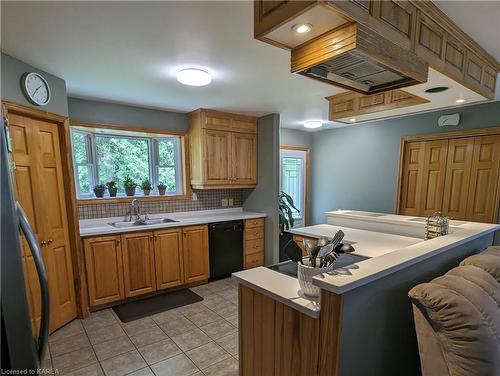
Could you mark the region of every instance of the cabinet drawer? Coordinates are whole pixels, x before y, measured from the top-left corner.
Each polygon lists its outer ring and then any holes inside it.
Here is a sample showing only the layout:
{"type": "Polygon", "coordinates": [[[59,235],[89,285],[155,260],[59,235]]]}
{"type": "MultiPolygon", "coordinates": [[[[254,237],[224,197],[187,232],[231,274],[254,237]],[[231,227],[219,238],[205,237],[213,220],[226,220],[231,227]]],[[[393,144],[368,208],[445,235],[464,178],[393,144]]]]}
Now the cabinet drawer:
{"type": "Polygon", "coordinates": [[[255,219],[250,219],[245,221],[245,228],[247,229],[255,227],[259,227],[264,226],[264,218],[257,218],[255,219]]]}
{"type": "Polygon", "coordinates": [[[247,229],[245,229],[245,240],[248,241],[248,240],[263,239],[264,237],[264,227],[262,226],[263,227],[258,227],[247,229]]]}
{"type": "Polygon", "coordinates": [[[252,119],[233,119],[232,122],[232,129],[233,131],[249,133],[257,133],[256,121],[252,119]]]}
{"type": "Polygon", "coordinates": [[[264,250],[264,239],[262,238],[263,239],[247,240],[245,243],[245,254],[247,255],[265,251],[264,250]]]}
{"type": "Polygon", "coordinates": [[[263,266],[264,264],[264,254],[262,251],[261,253],[257,253],[245,256],[245,269],[247,269],[259,266],[263,266]]]}

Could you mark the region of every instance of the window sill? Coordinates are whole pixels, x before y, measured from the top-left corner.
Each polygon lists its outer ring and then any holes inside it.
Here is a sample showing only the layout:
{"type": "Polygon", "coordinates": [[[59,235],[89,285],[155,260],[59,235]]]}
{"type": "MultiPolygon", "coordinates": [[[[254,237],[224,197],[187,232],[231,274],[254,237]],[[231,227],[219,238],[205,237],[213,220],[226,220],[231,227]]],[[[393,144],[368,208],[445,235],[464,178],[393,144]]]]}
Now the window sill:
{"type": "Polygon", "coordinates": [[[157,201],[180,200],[184,200],[192,198],[190,195],[151,195],[147,196],[143,195],[136,195],[134,196],[130,196],[108,197],[98,198],[94,197],[90,198],[77,198],[77,205],[85,205],[103,203],[128,203],[135,199],[139,201],[157,201]]]}

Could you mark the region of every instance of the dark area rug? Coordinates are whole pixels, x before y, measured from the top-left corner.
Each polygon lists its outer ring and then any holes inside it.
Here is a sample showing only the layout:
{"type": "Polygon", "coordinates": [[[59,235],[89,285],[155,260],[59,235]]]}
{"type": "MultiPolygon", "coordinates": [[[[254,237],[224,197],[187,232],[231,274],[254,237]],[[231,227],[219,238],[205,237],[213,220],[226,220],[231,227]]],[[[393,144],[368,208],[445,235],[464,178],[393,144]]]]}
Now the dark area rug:
{"type": "Polygon", "coordinates": [[[132,321],[165,311],[175,308],[198,302],[204,299],[189,289],[183,289],[135,301],[124,303],[112,308],[123,323],[132,321]]]}

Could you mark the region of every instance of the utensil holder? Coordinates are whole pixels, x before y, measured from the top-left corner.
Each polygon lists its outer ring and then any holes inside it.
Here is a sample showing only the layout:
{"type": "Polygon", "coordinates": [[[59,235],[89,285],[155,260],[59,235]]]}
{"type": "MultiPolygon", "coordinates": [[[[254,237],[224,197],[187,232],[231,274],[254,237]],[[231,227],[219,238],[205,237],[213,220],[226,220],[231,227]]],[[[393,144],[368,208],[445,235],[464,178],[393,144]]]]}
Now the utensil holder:
{"type": "Polygon", "coordinates": [[[313,276],[328,272],[333,270],[333,266],[326,267],[322,268],[313,267],[309,265],[298,263],[298,279],[302,292],[306,295],[310,297],[319,297],[321,290],[318,286],[313,285],[312,280],[313,276]]]}

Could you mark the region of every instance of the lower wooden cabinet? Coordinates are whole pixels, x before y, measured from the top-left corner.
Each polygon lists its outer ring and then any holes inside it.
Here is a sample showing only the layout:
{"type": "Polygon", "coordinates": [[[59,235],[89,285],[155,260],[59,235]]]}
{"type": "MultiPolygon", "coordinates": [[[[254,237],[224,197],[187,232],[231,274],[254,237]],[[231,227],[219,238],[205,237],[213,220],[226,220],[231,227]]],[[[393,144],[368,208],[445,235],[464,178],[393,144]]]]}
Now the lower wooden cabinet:
{"type": "Polygon", "coordinates": [[[121,241],[120,235],[115,236],[108,236],[88,238],[84,239],[84,249],[87,275],[87,279],[89,294],[90,306],[96,306],[109,303],[120,300],[124,298],[123,267],[121,241]]]}
{"type": "Polygon", "coordinates": [[[264,241],[264,218],[253,219],[245,220],[244,225],[244,268],[247,269],[259,266],[263,266],[265,262],[264,241]]]}
{"type": "Polygon", "coordinates": [[[306,240],[316,240],[318,239],[307,237],[306,237],[294,234],[293,237],[293,239],[297,244],[300,248],[303,256],[307,256],[308,254],[304,247],[303,241],[306,240]]]}
{"type": "Polygon", "coordinates": [[[153,232],[134,232],[121,235],[122,245],[124,285],[125,291],[125,297],[131,297],[152,292],[156,290],[155,270],[153,232]]]}
{"type": "Polygon", "coordinates": [[[208,231],[208,227],[206,224],[201,226],[191,226],[183,228],[183,245],[184,267],[184,279],[185,283],[192,283],[209,279],[208,231]]]}
{"type": "Polygon", "coordinates": [[[184,276],[182,236],[182,230],[179,228],[174,228],[172,229],[168,229],[156,231],[154,235],[156,281],[157,289],[164,289],[178,286],[184,284],[184,276]]]}

